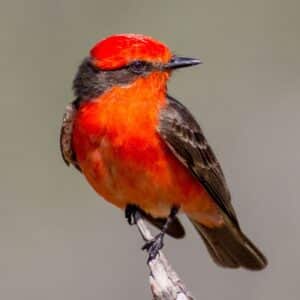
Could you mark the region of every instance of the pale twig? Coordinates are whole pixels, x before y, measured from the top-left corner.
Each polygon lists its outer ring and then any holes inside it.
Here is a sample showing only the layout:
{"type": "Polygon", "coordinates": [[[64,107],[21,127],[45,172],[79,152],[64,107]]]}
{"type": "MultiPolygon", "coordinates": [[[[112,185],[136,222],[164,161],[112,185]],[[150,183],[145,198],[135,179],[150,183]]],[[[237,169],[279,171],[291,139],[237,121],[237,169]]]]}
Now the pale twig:
{"type": "MultiPolygon", "coordinates": [[[[150,274],[149,279],[152,293],[155,300],[193,300],[193,298],[169,263],[164,254],[160,251],[158,255],[154,259],[147,263],[150,270],[150,274]]],[[[150,241],[153,237],[146,225],[141,214],[137,211],[135,215],[136,224],[138,228],[140,233],[145,241],[150,241]]]]}

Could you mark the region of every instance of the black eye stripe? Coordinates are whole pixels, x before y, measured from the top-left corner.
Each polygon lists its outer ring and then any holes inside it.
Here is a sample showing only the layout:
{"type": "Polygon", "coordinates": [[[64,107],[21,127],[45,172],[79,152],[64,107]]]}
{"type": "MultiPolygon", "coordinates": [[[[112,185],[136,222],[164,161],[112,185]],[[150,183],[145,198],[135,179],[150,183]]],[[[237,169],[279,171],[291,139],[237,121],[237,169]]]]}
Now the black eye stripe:
{"type": "Polygon", "coordinates": [[[86,58],[79,67],[78,71],[74,79],[73,84],[73,89],[76,96],[79,100],[78,103],[82,101],[88,100],[96,97],[100,95],[105,91],[110,88],[117,85],[121,86],[129,84],[135,80],[138,76],[142,76],[152,71],[156,67],[149,62],[139,61],[134,61],[130,64],[116,69],[108,70],[103,70],[94,64],[90,58],[86,58]]]}
{"type": "Polygon", "coordinates": [[[137,60],[128,65],[128,69],[132,72],[136,74],[142,74],[150,70],[151,70],[152,66],[151,63],[145,62],[146,61],[137,60]]]}
{"type": "Polygon", "coordinates": [[[133,66],[137,68],[143,67],[146,63],[142,61],[135,61],[132,63],[132,67],[133,66]]]}
{"type": "Polygon", "coordinates": [[[132,73],[137,74],[142,74],[150,71],[156,67],[151,63],[146,61],[141,60],[137,60],[130,63],[130,64],[113,69],[102,69],[97,66],[93,63],[91,59],[86,59],[86,63],[95,73],[99,73],[100,71],[107,72],[113,72],[126,69],[132,73]]]}

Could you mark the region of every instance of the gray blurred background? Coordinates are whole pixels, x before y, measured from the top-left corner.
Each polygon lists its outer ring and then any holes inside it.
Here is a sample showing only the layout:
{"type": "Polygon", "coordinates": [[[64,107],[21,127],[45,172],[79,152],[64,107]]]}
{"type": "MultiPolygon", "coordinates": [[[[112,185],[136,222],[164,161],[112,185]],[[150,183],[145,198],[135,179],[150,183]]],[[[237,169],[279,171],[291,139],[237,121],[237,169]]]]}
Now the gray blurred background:
{"type": "Polygon", "coordinates": [[[51,300],[150,299],[145,261],[146,255],[140,249],[142,241],[135,228],[127,225],[122,213],[98,197],[78,172],[65,166],[59,154],[58,138],[64,107],[73,99],[71,84],[77,66],[93,44],[107,35],[125,32],[144,33],[164,41],[178,54],[198,57],[205,61],[203,65],[176,73],[170,82],[169,91],[191,109],[204,129],[222,164],[233,196],[233,201],[245,232],[265,251],[270,263],[266,270],[256,273],[239,270],[224,270],[215,266],[191,225],[183,218],[187,231],[187,238],[178,242],[167,237],[165,250],[170,260],[197,299],[256,299],[300,299],[300,236],[299,232],[300,200],[299,184],[300,148],[299,134],[300,122],[300,4],[299,0],[205,1],[114,1],[89,0],[7,1],[2,0],[0,6],[1,139],[0,208],[0,298],[4,300],[35,299],[51,300]]]}

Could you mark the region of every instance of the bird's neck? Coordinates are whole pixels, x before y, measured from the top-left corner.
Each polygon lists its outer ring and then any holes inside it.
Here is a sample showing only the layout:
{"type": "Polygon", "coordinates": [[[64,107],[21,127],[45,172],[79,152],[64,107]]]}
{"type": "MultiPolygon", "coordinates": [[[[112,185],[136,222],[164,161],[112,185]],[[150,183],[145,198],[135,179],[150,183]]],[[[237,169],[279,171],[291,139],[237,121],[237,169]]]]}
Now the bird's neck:
{"type": "Polygon", "coordinates": [[[75,120],[73,134],[73,142],[77,151],[77,155],[81,156],[80,153],[84,154],[91,144],[97,144],[103,135],[109,136],[114,140],[118,140],[118,143],[124,143],[120,139],[126,131],[128,136],[135,136],[138,134],[140,139],[143,136],[149,136],[149,132],[155,134],[158,121],[160,109],[166,104],[166,84],[168,77],[168,73],[156,72],[144,77],[140,77],[130,85],[126,86],[117,86],[107,91],[98,97],[80,104],[75,120]],[[87,142],[87,147],[83,146],[87,142]]]}
{"type": "Polygon", "coordinates": [[[137,103],[141,102],[143,106],[144,105],[152,105],[155,103],[159,104],[161,96],[166,94],[167,88],[167,81],[170,75],[166,72],[154,72],[146,76],[142,76],[137,79],[131,84],[127,86],[120,87],[115,89],[111,94],[117,94],[120,102],[124,102],[128,104],[133,103],[137,103]]]}

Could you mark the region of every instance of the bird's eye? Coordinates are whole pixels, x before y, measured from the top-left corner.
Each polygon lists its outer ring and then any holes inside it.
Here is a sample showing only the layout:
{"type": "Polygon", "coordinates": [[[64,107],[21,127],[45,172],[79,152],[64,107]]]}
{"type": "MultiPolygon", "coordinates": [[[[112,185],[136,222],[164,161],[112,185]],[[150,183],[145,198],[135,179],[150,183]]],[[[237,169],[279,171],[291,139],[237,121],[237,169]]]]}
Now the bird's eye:
{"type": "Polygon", "coordinates": [[[134,73],[137,74],[141,74],[149,70],[150,65],[149,64],[149,63],[142,61],[135,61],[129,65],[129,69],[134,73]]]}

